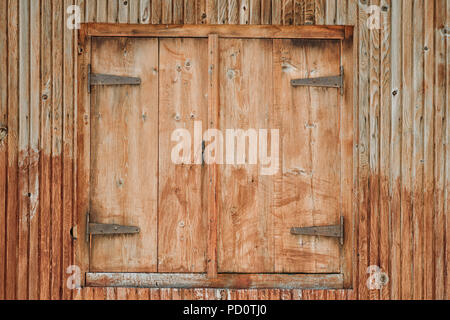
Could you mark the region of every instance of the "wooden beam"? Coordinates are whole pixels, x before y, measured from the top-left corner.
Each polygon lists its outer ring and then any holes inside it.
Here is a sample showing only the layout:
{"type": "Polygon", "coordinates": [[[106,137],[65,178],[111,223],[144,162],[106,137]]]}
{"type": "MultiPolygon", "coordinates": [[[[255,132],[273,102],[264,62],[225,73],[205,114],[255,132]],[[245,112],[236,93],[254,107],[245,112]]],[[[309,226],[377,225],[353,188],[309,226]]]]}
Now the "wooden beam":
{"type": "Polygon", "coordinates": [[[127,287],[150,288],[218,288],[241,289],[318,289],[322,288],[333,289],[339,289],[343,287],[343,278],[342,274],[218,274],[215,279],[210,279],[207,274],[201,273],[114,273],[86,273],[86,285],[93,287],[127,287]]]}
{"type": "Polygon", "coordinates": [[[279,38],[308,39],[336,39],[343,40],[353,27],[349,26],[285,26],[263,25],[164,25],[126,24],[86,23],[81,25],[88,36],[108,36],[112,37],[116,36],[149,37],[195,37],[206,38],[211,34],[216,34],[223,38],[279,38]]]}

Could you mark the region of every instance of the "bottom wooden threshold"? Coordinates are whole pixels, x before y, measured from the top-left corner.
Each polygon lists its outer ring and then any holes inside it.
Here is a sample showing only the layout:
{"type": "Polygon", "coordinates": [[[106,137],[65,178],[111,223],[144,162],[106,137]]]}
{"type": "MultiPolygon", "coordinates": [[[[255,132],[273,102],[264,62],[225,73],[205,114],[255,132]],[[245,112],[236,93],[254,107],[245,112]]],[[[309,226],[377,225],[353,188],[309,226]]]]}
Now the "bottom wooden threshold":
{"type": "Polygon", "coordinates": [[[343,274],[218,274],[215,279],[208,278],[207,274],[201,273],[86,273],[86,286],[97,287],[126,287],[149,288],[219,288],[242,289],[343,289],[343,274]]]}

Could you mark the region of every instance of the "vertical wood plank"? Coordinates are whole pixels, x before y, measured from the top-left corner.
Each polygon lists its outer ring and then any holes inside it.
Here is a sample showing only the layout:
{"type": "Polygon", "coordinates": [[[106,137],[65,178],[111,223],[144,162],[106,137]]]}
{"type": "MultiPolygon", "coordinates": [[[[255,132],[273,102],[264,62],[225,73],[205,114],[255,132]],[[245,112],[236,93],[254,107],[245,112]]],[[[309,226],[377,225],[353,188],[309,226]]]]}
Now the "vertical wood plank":
{"type": "Polygon", "coordinates": [[[184,1],[184,18],[182,22],[182,23],[187,24],[195,24],[196,22],[196,9],[197,1],[184,1]]]}
{"type": "Polygon", "coordinates": [[[143,24],[149,24],[151,20],[151,1],[149,0],[140,0],[139,18],[139,22],[143,24]]]}
{"type": "Polygon", "coordinates": [[[402,56],[401,28],[402,20],[401,16],[402,8],[402,2],[398,1],[393,1],[391,11],[392,30],[391,35],[391,48],[392,53],[391,68],[391,116],[390,161],[390,183],[391,205],[391,238],[392,240],[390,252],[391,257],[390,270],[390,280],[389,284],[391,293],[391,299],[400,299],[400,291],[401,285],[400,281],[401,269],[401,192],[401,172],[402,120],[402,66],[401,62],[402,56]]]}
{"type": "Polygon", "coordinates": [[[434,283],[433,285],[434,273],[433,228],[434,214],[434,143],[433,139],[434,127],[434,97],[433,93],[434,79],[434,5],[434,1],[425,1],[424,22],[424,104],[424,183],[424,236],[424,283],[423,298],[427,300],[433,299],[434,291],[434,283]]]}
{"type": "Polygon", "coordinates": [[[319,25],[323,25],[325,24],[326,14],[326,1],[324,0],[315,0],[314,3],[314,8],[315,12],[314,14],[315,24],[319,25]]]}
{"type": "MultiPolygon", "coordinates": [[[[391,11],[390,0],[381,0],[380,5],[387,8],[386,14],[383,18],[380,39],[380,138],[380,240],[379,244],[380,268],[389,275],[390,273],[390,259],[389,248],[391,247],[390,236],[390,185],[389,181],[390,171],[390,146],[391,106],[391,48],[390,44],[391,38],[391,18],[390,13],[391,11]]],[[[382,287],[380,298],[386,300],[390,298],[390,294],[389,285],[382,287]]]]}
{"type": "MultiPolygon", "coordinates": [[[[370,229],[369,240],[370,238],[369,247],[370,254],[369,259],[369,265],[379,266],[379,228],[380,222],[379,207],[380,163],[379,155],[380,149],[379,147],[380,135],[379,131],[380,119],[380,32],[377,28],[369,31],[370,52],[369,50],[370,62],[369,78],[370,83],[369,96],[369,149],[369,201],[370,205],[369,224],[370,229]]],[[[376,290],[370,290],[370,299],[379,299],[379,292],[376,290]]],[[[370,5],[379,5],[379,0],[371,0],[370,5]]],[[[339,10],[337,10],[338,17],[340,14],[339,10]]]]}
{"type": "Polygon", "coordinates": [[[139,8],[140,10],[140,0],[128,0],[129,4],[129,18],[128,23],[133,24],[140,23],[139,8]]]}
{"type": "Polygon", "coordinates": [[[162,0],[161,5],[161,23],[166,24],[171,24],[173,20],[172,9],[173,9],[172,0],[162,0]]]}
{"type": "Polygon", "coordinates": [[[129,21],[129,1],[131,0],[118,0],[118,17],[117,21],[120,23],[128,23],[129,21]]]}
{"type": "Polygon", "coordinates": [[[446,25],[446,0],[436,0],[435,5],[435,23],[434,30],[440,31],[435,33],[435,69],[434,90],[435,121],[434,126],[435,166],[435,200],[435,214],[434,233],[435,275],[434,279],[435,285],[435,299],[444,299],[445,289],[445,234],[445,213],[444,209],[445,189],[445,165],[446,161],[445,154],[445,143],[446,139],[445,124],[445,118],[447,109],[445,97],[446,93],[446,37],[443,36],[440,30],[446,25]]]}
{"type": "Polygon", "coordinates": [[[218,20],[218,24],[226,24],[228,20],[227,18],[228,12],[227,7],[228,9],[228,5],[227,0],[217,0],[218,20]]]}
{"type": "Polygon", "coordinates": [[[261,24],[261,1],[263,0],[250,0],[250,14],[249,12],[250,18],[250,24],[261,24]]]}
{"type": "Polygon", "coordinates": [[[293,0],[282,0],[282,24],[285,25],[289,25],[293,24],[293,0]]]}
{"type": "Polygon", "coordinates": [[[217,24],[218,22],[218,1],[220,0],[207,0],[206,15],[206,23],[209,24],[217,24]]]}
{"type": "Polygon", "coordinates": [[[40,127],[41,145],[40,170],[41,179],[39,188],[41,192],[39,212],[40,245],[40,267],[39,265],[40,275],[39,279],[40,295],[40,299],[50,299],[50,280],[51,276],[50,257],[50,237],[51,231],[50,227],[51,207],[51,153],[52,147],[51,143],[52,131],[51,120],[52,122],[52,100],[53,96],[52,77],[52,46],[46,45],[52,37],[52,7],[51,0],[42,0],[41,31],[40,41],[42,45],[41,48],[41,83],[40,87],[41,111],[40,127]]]}
{"type": "Polygon", "coordinates": [[[63,100],[63,90],[64,86],[63,81],[63,27],[65,27],[65,22],[63,18],[63,6],[61,1],[56,2],[52,2],[53,9],[52,36],[53,49],[52,54],[52,71],[53,75],[52,82],[53,86],[52,109],[52,138],[51,181],[52,185],[51,198],[51,271],[52,275],[51,280],[51,299],[56,300],[61,298],[61,294],[62,261],[61,257],[62,247],[62,225],[63,221],[62,212],[62,173],[63,169],[62,160],[62,120],[63,114],[62,110],[63,100]]]}
{"type": "Polygon", "coordinates": [[[182,24],[184,20],[184,14],[183,10],[184,10],[183,0],[172,0],[173,2],[173,19],[172,23],[177,24],[182,24]]]}
{"type": "MultiPolygon", "coordinates": [[[[217,227],[218,221],[217,217],[218,213],[217,202],[218,202],[217,187],[217,164],[208,164],[208,180],[207,178],[208,188],[207,204],[208,212],[208,226],[207,271],[208,277],[213,278],[217,277],[217,227]]],[[[213,34],[208,37],[208,115],[208,128],[213,129],[218,128],[219,122],[219,42],[219,38],[217,34],[213,34]]]]}
{"type": "Polygon", "coordinates": [[[151,3],[151,23],[153,24],[157,24],[161,22],[162,14],[162,0],[152,0],[151,3]]]}
{"type": "Polygon", "coordinates": [[[282,21],[282,1],[278,0],[272,0],[272,12],[271,16],[272,20],[272,25],[281,25],[282,21]]]}
{"type": "MultiPolygon", "coordinates": [[[[369,101],[370,92],[369,83],[369,54],[370,50],[369,43],[369,31],[365,23],[367,16],[364,12],[360,11],[360,15],[358,21],[358,41],[359,45],[358,58],[358,71],[359,79],[358,104],[359,108],[358,112],[359,118],[359,144],[358,148],[359,154],[358,159],[359,163],[358,167],[359,189],[359,219],[358,223],[359,229],[358,241],[359,265],[358,290],[359,299],[368,299],[368,290],[365,279],[367,279],[366,271],[369,264],[368,250],[369,224],[368,226],[370,213],[369,202],[370,191],[369,186],[369,162],[370,148],[369,101]]],[[[327,0],[327,24],[332,22],[332,16],[329,12],[334,10],[333,3],[327,0]]]]}
{"type": "MultiPolygon", "coordinates": [[[[346,25],[347,9],[347,0],[338,0],[336,3],[336,19],[335,24],[338,25],[346,25]]],[[[375,1],[371,0],[371,5],[379,5],[379,1],[375,1]]]]}
{"type": "MultiPolygon", "coordinates": [[[[99,22],[107,22],[108,18],[108,0],[97,0],[97,4],[96,21],[99,22]]],[[[70,5],[71,2],[66,2],[65,8],[70,5]]]]}
{"type": "Polygon", "coordinates": [[[29,208],[30,212],[29,259],[28,277],[29,287],[29,299],[38,299],[39,289],[39,196],[39,173],[40,123],[40,70],[40,37],[35,35],[40,35],[40,2],[31,0],[30,5],[30,128],[29,183],[29,208]]]}
{"type": "Polygon", "coordinates": [[[304,13],[304,24],[307,25],[311,25],[315,23],[315,0],[308,0],[305,2],[304,13]]]}
{"type": "Polygon", "coordinates": [[[305,1],[298,0],[294,0],[294,25],[304,25],[305,1]]]}
{"type": "MultiPolygon", "coordinates": [[[[337,0],[326,0],[325,15],[325,24],[328,25],[332,25],[336,24],[336,16],[337,4],[337,0]]],[[[362,0],[366,2],[368,0],[362,0]]],[[[338,2],[343,1],[341,0],[338,2]]]]}
{"type": "Polygon", "coordinates": [[[239,21],[239,7],[238,0],[228,0],[228,24],[237,24],[239,21]]]}
{"type": "Polygon", "coordinates": [[[424,154],[424,149],[423,132],[424,128],[423,117],[423,104],[424,76],[423,72],[424,64],[424,47],[423,42],[424,32],[423,25],[424,21],[423,12],[424,14],[423,0],[414,0],[413,5],[413,61],[412,59],[413,67],[413,123],[412,188],[412,207],[413,251],[413,298],[416,300],[423,299],[423,284],[424,280],[423,267],[423,258],[424,250],[423,243],[424,225],[423,204],[424,154]]]}
{"type": "Polygon", "coordinates": [[[206,23],[207,15],[207,0],[196,0],[196,5],[195,9],[196,13],[196,23],[199,24],[204,24],[206,23]]]}
{"type": "Polygon", "coordinates": [[[449,113],[450,99],[449,95],[450,77],[450,44],[449,40],[448,29],[450,25],[450,1],[447,0],[446,5],[446,23],[447,29],[446,52],[446,105],[447,107],[445,113],[446,122],[445,127],[446,127],[445,132],[446,139],[445,140],[445,159],[447,159],[446,164],[445,170],[446,174],[445,181],[445,190],[446,190],[444,207],[446,228],[445,235],[446,250],[445,257],[446,264],[444,288],[444,296],[446,300],[450,299],[450,275],[450,262],[449,264],[450,256],[450,250],[449,246],[450,238],[450,221],[449,207],[448,203],[450,194],[450,183],[449,162],[448,160],[450,156],[449,138],[450,134],[450,120],[449,113]]]}
{"type": "MultiPolygon", "coordinates": [[[[73,251],[72,253],[73,244],[70,236],[70,231],[73,225],[73,200],[74,190],[73,186],[74,158],[73,152],[74,146],[74,107],[75,103],[74,98],[74,50],[75,32],[64,26],[63,53],[63,100],[62,123],[63,129],[62,134],[63,148],[62,152],[63,160],[62,193],[63,217],[63,225],[62,232],[63,236],[62,251],[62,275],[63,273],[62,290],[63,294],[62,298],[67,300],[71,298],[71,289],[67,288],[65,282],[66,276],[66,269],[73,264],[73,251]]],[[[64,8],[67,8],[73,2],[70,0],[64,0],[64,8]]],[[[100,18],[106,19],[106,14],[100,18]]],[[[103,9],[104,13],[106,13],[106,8],[103,9]]]]}
{"type": "Polygon", "coordinates": [[[85,0],[85,14],[86,22],[96,22],[97,20],[97,0],[85,0]]]}
{"type": "Polygon", "coordinates": [[[271,24],[272,3],[272,0],[261,0],[261,24],[271,24]]]}
{"type": "Polygon", "coordinates": [[[119,0],[108,0],[107,17],[108,24],[109,23],[117,23],[118,21],[118,4],[119,0]]]}
{"type": "Polygon", "coordinates": [[[6,299],[11,300],[16,298],[16,271],[17,265],[16,256],[17,244],[16,239],[18,235],[17,226],[18,194],[18,129],[18,105],[19,101],[18,96],[18,74],[19,48],[18,37],[19,9],[17,1],[10,0],[8,3],[8,49],[9,53],[8,60],[8,127],[7,146],[8,150],[7,197],[6,228],[6,268],[5,287],[6,299]]]}
{"type": "Polygon", "coordinates": [[[403,0],[402,17],[402,85],[403,89],[402,94],[403,109],[402,124],[402,157],[401,161],[402,167],[401,174],[402,178],[401,209],[401,232],[402,236],[401,249],[401,295],[402,299],[411,299],[413,292],[413,272],[412,219],[412,168],[413,134],[412,136],[413,125],[412,74],[411,66],[413,61],[412,56],[413,42],[412,31],[413,18],[412,1],[403,0]]]}
{"type": "MultiPolygon", "coordinates": [[[[7,185],[8,163],[7,136],[6,134],[0,143],[0,179],[2,180],[0,184],[0,269],[0,279],[4,279],[0,285],[0,300],[6,300],[5,288],[6,270],[6,233],[7,207],[7,185]]],[[[8,42],[8,30],[7,26],[8,22],[8,2],[3,0],[0,4],[0,68],[5,71],[0,74],[0,127],[5,131],[2,132],[7,134],[8,108],[8,42]]]]}
{"type": "Polygon", "coordinates": [[[28,251],[29,229],[29,206],[28,195],[29,191],[28,187],[29,161],[29,141],[30,135],[29,126],[30,108],[29,104],[30,94],[30,66],[29,25],[29,2],[26,0],[20,0],[19,3],[19,96],[19,130],[18,181],[18,194],[19,200],[18,225],[19,229],[18,242],[18,266],[17,289],[17,299],[23,300],[28,298],[28,251]]]}

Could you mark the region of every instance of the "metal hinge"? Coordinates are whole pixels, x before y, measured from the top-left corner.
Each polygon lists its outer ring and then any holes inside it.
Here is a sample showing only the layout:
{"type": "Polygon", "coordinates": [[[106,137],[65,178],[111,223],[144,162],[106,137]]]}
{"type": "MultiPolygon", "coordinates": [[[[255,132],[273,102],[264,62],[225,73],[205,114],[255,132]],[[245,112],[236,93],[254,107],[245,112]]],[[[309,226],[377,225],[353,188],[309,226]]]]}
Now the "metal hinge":
{"type": "Polygon", "coordinates": [[[135,226],[126,226],[114,224],[106,224],[94,223],[90,222],[90,215],[88,212],[86,215],[86,241],[89,241],[89,235],[106,235],[129,234],[135,234],[140,232],[140,228],[135,226]]]}
{"type": "Polygon", "coordinates": [[[294,227],[290,229],[291,234],[296,235],[324,236],[325,237],[335,237],[340,239],[340,244],[343,245],[344,243],[344,216],[340,216],[340,225],[321,226],[303,227],[294,227]]]}
{"type": "Polygon", "coordinates": [[[138,77],[118,76],[117,75],[103,74],[91,73],[91,66],[89,63],[88,68],[88,92],[91,93],[91,86],[98,85],[140,85],[142,80],[138,77]]]}
{"type": "Polygon", "coordinates": [[[343,87],[344,70],[342,66],[340,68],[340,75],[336,76],[320,77],[315,78],[293,79],[291,81],[291,85],[295,87],[298,86],[307,86],[326,87],[339,88],[340,90],[340,94],[343,95],[343,87]]]}

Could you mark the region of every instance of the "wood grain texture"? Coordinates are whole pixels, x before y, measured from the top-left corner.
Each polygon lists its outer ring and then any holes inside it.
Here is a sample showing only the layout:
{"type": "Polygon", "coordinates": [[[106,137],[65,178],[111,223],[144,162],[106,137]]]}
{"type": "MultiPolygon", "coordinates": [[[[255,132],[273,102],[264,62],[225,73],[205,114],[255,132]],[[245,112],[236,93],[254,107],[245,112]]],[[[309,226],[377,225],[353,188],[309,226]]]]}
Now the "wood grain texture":
{"type": "Polygon", "coordinates": [[[183,150],[181,156],[187,158],[176,165],[171,159],[172,146],[166,142],[171,141],[172,133],[177,128],[183,128],[189,131],[191,137],[194,138],[194,125],[196,121],[201,122],[206,130],[207,126],[208,90],[208,39],[160,39],[160,74],[159,81],[160,91],[159,104],[161,109],[159,113],[159,191],[158,228],[158,272],[206,272],[206,265],[207,235],[206,214],[202,199],[207,187],[203,182],[203,177],[206,166],[194,165],[201,156],[202,147],[190,138],[189,147],[193,141],[195,147],[193,152],[186,154],[187,150],[183,150]]]}
{"type": "MultiPolygon", "coordinates": [[[[380,199],[379,212],[379,252],[380,266],[389,276],[389,283],[381,292],[380,298],[396,299],[414,296],[429,299],[448,298],[448,261],[448,126],[448,40],[441,34],[442,27],[449,24],[448,0],[423,1],[424,12],[417,15],[409,12],[423,3],[406,1],[382,1],[387,6],[388,24],[383,26],[380,37],[380,80],[380,119],[378,136],[373,142],[379,145],[380,199]],[[408,163],[423,173],[423,213],[415,210],[417,203],[416,195],[421,182],[416,174],[414,179],[408,163]],[[423,73],[423,98],[413,92],[415,75],[423,73]],[[406,234],[402,218],[409,216],[413,218],[408,228],[416,233],[406,234]],[[422,269],[424,280],[418,283],[412,273],[422,269]],[[422,42],[424,62],[418,66],[412,63],[423,59],[417,56],[422,42]],[[408,201],[413,204],[412,211],[404,211],[408,201]],[[411,96],[409,105],[402,100],[407,94],[411,96]],[[417,98],[421,101],[418,114],[415,110],[417,98]],[[414,132],[415,128],[421,128],[423,137],[414,132]],[[405,76],[411,87],[404,89],[405,76]],[[417,162],[423,153],[424,164],[417,162]],[[423,115],[423,130],[420,124],[420,115],[423,115]],[[408,265],[402,261],[404,256],[409,259],[408,265]],[[411,131],[406,133],[409,119],[411,131]],[[424,253],[419,255],[423,241],[424,253]],[[389,218],[386,222],[386,213],[389,208],[389,218]]],[[[2,180],[0,214],[5,221],[0,243],[0,298],[16,299],[18,288],[28,287],[29,298],[36,298],[36,288],[40,299],[60,298],[59,291],[68,298],[62,287],[68,276],[63,268],[70,260],[65,231],[71,218],[70,199],[83,194],[70,189],[67,182],[70,177],[71,150],[75,159],[83,143],[71,143],[71,121],[74,132],[83,127],[82,120],[70,117],[72,105],[66,105],[72,87],[77,85],[75,73],[70,66],[76,70],[76,56],[68,54],[69,31],[58,34],[51,30],[65,30],[65,6],[50,0],[21,2],[30,7],[30,33],[38,22],[41,34],[23,47],[30,53],[19,52],[19,35],[26,32],[19,23],[23,18],[19,9],[20,1],[2,1],[0,13],[0,68],[7,71],[1,73],[0,122],[8,127],[7,138],[0,143],[0,176],[2,180]],[[29,239],[28,273],[26,283],[18,282],[19,266],[25,260],[15,259],[18,242],[19,200],[25,189],[19,189],[19,118],[24,118],[24,114],[19,114],[19,101],[24,99],[19,88],[21,78],[30,80],[29,146],[35,146],[38,140],[38,156],[39,197],[30,199],[29,206],[37,205],[38,228],[29,220],[29,239]],[[23,53],[36,61],[29,62],[29,74],[19,74],[20,57],[23,53]],[[52,218],[58,211],[62,230],[58,229],[55,237],[51,230],[57,226],[52,218]],[[55,243],[59,232],[63,232],[61,245],[55,243]],[[57,203],[56,198],[61,198],[60,211],[52,205],[57,203]],[[62,145],[62,154],[58,156],[57,145],[62,145]],[[34,260],[39,267],[39,274],[35,274],[34,260]],[[39,100],[39,113],[33,108],[39,100]],[[40,133],[37,141],[35,135],[36,129],[40,133]],[[39,117],[39,129],[34,121],[39,117]]],[[[365,219],[368,202],[359,200],[374,190],[365,183],[369,180],[368,162],[372,146],[363,142],[370,140],[370,120],[360,116],[360,112],[370,113],[368,72],[354,79],[356,97],[355,110],[355,136],[365,138],[357,143],[354,170],[357,178],[355,190],[358,244],[354,253],[359,255],[355,269],[354,290],[346,290],[344,295],[338,292],[309,290],[301,290],[301,299],[365,299],[370,297],[366,286],[370,239],[368,235],[375,231],[365,219]],[[368,101],[363,106],[359,101],[363,98],[368,101]]],[[[368,44],[367,16],[358,4],[359,0],[346,0],[346,9],[339,1],[314,0],[314,24],[339,23],[356,25],[357,53],[353,59],[363,72],[370,69],[366,61],[373,61],[368,44]]],[[[123,10],[123,1],[107,0],[105,17],[105,1],[75,0],[82,10],[82,21],[115,22],[128,22],[128,10],[123,10]]],[[[183,291],[182,298],[202,298],[214,296],[221,299],[236,298],[290,298],[285,291],[255,290],[213,290],[183,291]]],[[[118,288],[93,289],[86,288],[73,291],[73,299],[91,298],[124,299],[141,295],[118,288]]],[[[270,24],[294,24],[294,0],[272,0],[270,24]]],[[[218,23],[218,0],[196,0],[196,23],[218,23]]],[[[164,0],[150,0],[150,23],[157,24],[162,22],[164,0]]],[[[169,290],[152,289],[143,292],[141,297],[153,299],[179,297],[179,293],[169,290]]],[[[250,0],[241,0],[239,4],[239,24],[250,23],[250,0]]],[[[35,197],[34,181],[37,175],[31,164],[28,168],[28,190],[35,197]]],[[[268,1],[261,1],[261,16],[252,18],[263,23],[269,18],[262,11],[268,1]]],[[[164,23],[174,23],[171,4],[170,10],[164,10],[164,23]]],[[[187,8],[188,1],[184,1],[184,18],[180,23],[191,23],[187,8]]],[[[72,251],[77,253],[79,242],[74,241],[72,251]]],[[[80,103],[75,96],[73,108],[78,108],[80,103]]],[[[83,168],[83,164],[77,162],[73,169],[83,168]]],[[[33,160],[23,159],[33,165],[33,160]]]]}

